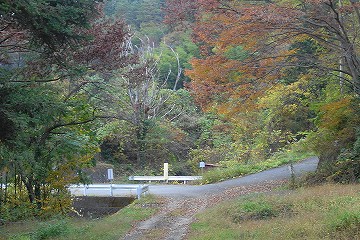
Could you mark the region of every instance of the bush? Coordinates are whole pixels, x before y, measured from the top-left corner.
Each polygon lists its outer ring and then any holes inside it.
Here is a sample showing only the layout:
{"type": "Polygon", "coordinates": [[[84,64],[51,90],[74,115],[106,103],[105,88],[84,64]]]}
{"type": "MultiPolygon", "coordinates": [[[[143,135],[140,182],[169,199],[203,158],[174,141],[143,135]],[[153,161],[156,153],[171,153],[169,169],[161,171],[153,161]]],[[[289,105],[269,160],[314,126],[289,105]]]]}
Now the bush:
{"type": "Polygon", "coordinates": [[[20,200],[16,199],[12,196],[10,196],[6,204],[2,204],[0,208],[0,217],[3,222],[11,222],[28,219],[31,219],[36,216],[39,212],[35,205],[28,202],[21,202],[20,200]]]}
{"type": "Polygon", "coordinates": [[[72,204],[72,199],[69,192],[67,190],[59,191],[54,191],[48,195],[46,199],[42,200],[42,207],[39,209],[36,203],[30,203],[25,192],[26,191],[18,192],[15,196],[15,192],[11,190],[8,191],[8,195],[5,202],[0,205],[0,217],[1,221],[6,222],[12,222],[24,220],[28,220],[33,218],[37,218],[48,219],[55,216],[67,214],[71,210],[72,204]]]}
{"type": "Polygon", "coordinates": [[[331,230],[336,231],[342,231],[352,229],[358,229],[360,226],[360,212],[355,212],[345,211],[341,211],[343,212],[339,212],[335,219],[329,224],[331,230]]]}
{"type": "Polygon", "coordinates": [[[67,232],[68,234],[69,229],[68,222],[65,220],[56,220],[55,222],[45,223],[40,226],[35,232],[31,234],[31,239],[38,240],[50,239],[54,237],[62,235],[66,235],[67,232]]]}
{"type": "Polygon", "coordinates": [[[315,174],[309,175],[306,181],[311,184],[323,182],[329,181],[327,182],[348,183],[358,183],[360,179],[360,130],[358,130],[357,137],[356,141],[354,143],[352,148],[348,149],[344,149],[338,156],[336,160],[333,164],[329,164],[323,165],[320,168],[315,174]]]}
{"type": "Polygon", "coordinates": [[[212,183],[241,176],[258,172],[268,169],[280,166],[286,164],[304,159],[307,157],[313,156],[313,152],[302,152],[295,146],[291,150],[287,150],[275,154],[270,158],[266,161],[249,164],[234,163],[234,161],[231,161],[230,164],[226,164],[226,168],[219,168],[205,172],[203,175],[202,183],[206,184],[208,183],[212,183]]]}
{"type": "Polygon", "coordinates": [[[265,199],[265,198],[260,196],[260,197],[250,199],[239,202],[236,208],[232,207],[228,214],[231,218],[234,223],[239,223],[243,221],[254,220],[263,220],[285,215],[289,215],[289,213],[292,213],[292,205],[288,203],[279,201],[274,201],[270,198],[265,199]]]}
{"type": "Polygon", "coordinates": [[[360,129],[358,129],[357,138],[351,150],[346,150],[341,153],[338,158],[337,162],[336,162],[334,171],[329,178],[333,181],[337,182],[346,183],[352,183],[359,182],[360,176],[360,129]]]}

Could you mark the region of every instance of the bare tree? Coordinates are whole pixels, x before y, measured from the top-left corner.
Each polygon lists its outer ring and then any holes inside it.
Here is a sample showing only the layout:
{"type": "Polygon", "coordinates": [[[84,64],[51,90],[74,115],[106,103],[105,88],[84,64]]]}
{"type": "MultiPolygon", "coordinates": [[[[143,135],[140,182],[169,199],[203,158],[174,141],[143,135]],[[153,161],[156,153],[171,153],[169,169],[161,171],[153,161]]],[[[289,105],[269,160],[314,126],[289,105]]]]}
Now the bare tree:
{"type": "MultiPolygon", "coordinates": [[[[151,122],[166,118],[178,106],[176,102],[169,103],[169,99],[177,87],[182,71],[179,60],[178,54],[169,46],[177,61],[177,72],[175,82],[171,89],[167,88],[171,73],[171,69],[165,78],[161,79],[158,67],[159,62],[161,58],[161,53],[155,53],[155,47],[148,42],[141,40],[141,46],[134,46],[129,39],[125,44],[125,48],[122,54],[133,60],[130,64],[118,70],[114,79],[110,80],[112,87],[112,91],[106,98],[116,110],[111,114],[118,119],[126,121],[136,128],[135,136],[136,146],[136,158],[139,165],[145,162],[143,155],[146,150],[145,141],[151,122]]],[[[181,111],[177,110],[177,115],[181,115],[181,111]]]]}

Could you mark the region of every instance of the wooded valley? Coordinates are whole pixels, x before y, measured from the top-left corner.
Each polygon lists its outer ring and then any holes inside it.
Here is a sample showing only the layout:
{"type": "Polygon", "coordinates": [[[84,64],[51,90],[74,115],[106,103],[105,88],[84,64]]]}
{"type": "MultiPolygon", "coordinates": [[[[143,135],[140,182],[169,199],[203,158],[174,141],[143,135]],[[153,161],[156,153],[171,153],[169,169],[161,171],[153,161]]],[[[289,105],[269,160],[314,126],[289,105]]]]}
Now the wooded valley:
{"type": "Polygon", "coordinates": [[[320,159],[319,170],[307,181],[320,182],[358,183],[360,175],[360,34],[360,2],[353,0],[331,0],[247,1],[221,0],[149,0],[70,1],[49,0],[2,0],[0,4],[0,220],[5,221],[16,221],[30,216],[45,217],[69,211],[71,200],[66,185],[73,183],[88,183],[87,169],[101,162],[113,164],[120,175],[161,175],[163,163],[169,162],[171,175],[198,175],[200,161],[221,166],[224,170],[216,180],[235,177],[247,172],[225,170],[246,166],[262,166],[270,159],[275,165],[315,155],[320,159]]]}

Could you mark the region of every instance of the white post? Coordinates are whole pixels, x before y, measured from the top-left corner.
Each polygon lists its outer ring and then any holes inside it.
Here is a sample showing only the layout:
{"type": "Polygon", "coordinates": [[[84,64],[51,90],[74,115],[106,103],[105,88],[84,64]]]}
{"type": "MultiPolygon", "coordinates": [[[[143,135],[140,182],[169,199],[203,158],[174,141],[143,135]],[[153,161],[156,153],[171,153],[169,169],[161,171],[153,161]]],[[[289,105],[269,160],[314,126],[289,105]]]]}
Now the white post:
{"type": "Polygon", "coordinates": [[[85,184],[84,185],[84,192],[83,193],[85,197],[87,193],[86,191],[86,187],[87,188],[85,184]]]}
{"type": "Polygon", "coordinates": [[[168,163],[164,163],[164,178],[166,181],[167,183],[168,181],[168,163]]]}
{"type": "Polygon", "coordinates": [[[107,169],[108,180],[111,181],[114,179],[113,173],[113,169],[107,169]]]}
{"type": "Polygon", "coordinates": [[[142,187],[143,186],[139,185],[136,190],[137,190],[137,198],[140,199],[142,191],[142,187]]]}
{"type": "Polygon", "coordinates": [[[112,184],[110,184],[110,196],[113,196],[113,191],[112,184]]]}

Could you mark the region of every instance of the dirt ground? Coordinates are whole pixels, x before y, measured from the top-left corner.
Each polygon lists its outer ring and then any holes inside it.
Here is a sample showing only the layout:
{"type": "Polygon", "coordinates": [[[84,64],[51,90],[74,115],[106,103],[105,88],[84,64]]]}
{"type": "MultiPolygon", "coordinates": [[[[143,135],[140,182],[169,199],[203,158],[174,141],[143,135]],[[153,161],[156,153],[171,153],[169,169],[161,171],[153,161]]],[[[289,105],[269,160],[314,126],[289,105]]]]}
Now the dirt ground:
{"type": "MultiPolygon", "coordinates": [[[[164,198],[159,211],[149,219],[136,224],[129,233],[125,236],[124,240],[180,240],[187,239],[187,234],[191,223],[196,220],[195,215],[209,207],[213,206],[222,201],[232,199],[236,197],[252,193],[259,193],[270,192],[276,188],[284,184],[285,180],[278,180],[276,181],[269,181],[254,185],[234,187],[222,192],[201,197],[191,198],[164,198]]],[[[149,207],[145,205],[142,207],[149,207]]]]}

